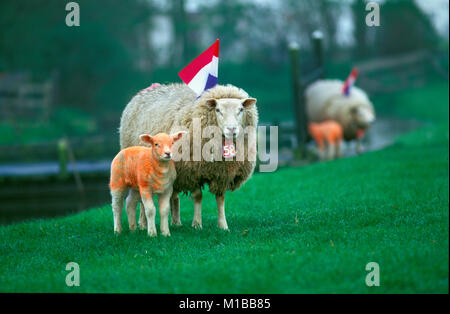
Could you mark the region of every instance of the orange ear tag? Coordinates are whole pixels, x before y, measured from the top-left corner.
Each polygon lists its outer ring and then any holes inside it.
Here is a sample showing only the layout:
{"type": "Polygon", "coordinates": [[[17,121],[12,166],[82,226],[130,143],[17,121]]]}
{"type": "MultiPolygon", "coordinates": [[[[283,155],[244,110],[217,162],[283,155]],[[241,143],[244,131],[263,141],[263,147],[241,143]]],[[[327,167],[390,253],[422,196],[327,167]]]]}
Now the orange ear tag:
{"type": "Polygon", "coordinates": [[[223,146],[223,150],[222,150],[224,159],[225,158],[232,158],[236,156],[236,153],[235,146],[232,140],[225,140],[223,146]]]}
{"type": "Polygon", "coordinates": [[[362,139],[364,137],[365,133],[364,129],[357,128],[359,129],[356,130],[356,134],[358,139],[362,139]]]}

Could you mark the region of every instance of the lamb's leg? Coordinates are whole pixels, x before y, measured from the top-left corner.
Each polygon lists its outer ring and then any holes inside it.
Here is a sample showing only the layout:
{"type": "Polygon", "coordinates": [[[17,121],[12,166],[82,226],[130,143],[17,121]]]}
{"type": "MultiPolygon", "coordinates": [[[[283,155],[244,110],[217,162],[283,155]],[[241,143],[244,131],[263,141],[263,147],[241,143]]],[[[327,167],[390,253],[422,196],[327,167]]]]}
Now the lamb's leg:
{"type": "Polygon", "coordinates": [[[326,147],[324,141],[322,140],[317,140],[317,144],[319,160],[322,161],[325,159],[326,155],[325,151],[326,147]]]}
{"type": "Polygon", "coordinates": [[[130,189],[129,195],[128,196],[126,200],[126,211],[128,219],[129,227],[129,229],[133,231],[136,230],[136,211],[137,203],[139,199],[139,193],[138,191],[134,189],[130,189]]]}
{"type": "Polygon", "coordinates": [[[155,223],[156,208],[155,207],[153,202],[152,195],[148,190],[141,189],[140,192],[142,201],[144,205],[145,209],[145,214],[147,222],[147,231],[149,236],[156,236],[157,234],[155,223]]]}
{"type": "Polygon", "coordinates": [[[225,195],[223,194],[216,194],[216,200],[218,211],[218,227],[221,229],[228,230],[228,227],[225,215],[225,195]]]}
{"type": "Polygon", "coordinates": [[[145,230],[147,227],[147,220],[145,214],[145,207],[142,201],[142,200],[138,203],[140,203],[140,207],[139,224],[139,229],[141,230],[145,230]]]}
{"type": "Polygon", "coordinates": [[[342,140],[338,140],[336,143],[336,158],[340,158],[342,157],[342,153],[341,148],[342,140]]]}
{"type": "Polygon", "coordinates": [[[181,224],[180,215],[180,202],[178,194],[174,193],[173,193],[170,200],[171,212],[171,225],[179,226],[183,225],[181,224]]]}
{"type": "Polygon", "coordinates": [[[161,222],[160,226],[161,234],[164,236],[170,236],[170,231],[168,223],[168,219],[170,207],[170,200],[172,192],[173,191],[169,190],[165,193],[160,195],[158,199],[160,216],[161,222]]]}
{"type": "Polygon", "coordinates": [[[200,189],[193,192],[194,204],[194,219],[193,217],[192,227],[196,228],[197,229],[201,229],[202,227],[201,209],[202,193],[201,189],[200,189]]]}
{"type": "Polygon", "coordinates": [[[123,203],[126,193],[126,189],[124,190],[111,190],[112,200],[112,208],[114,220],[114,232],[118,234],[122,233],[121,216],[123,208],[123,203]]]}
{"type": "Polygon", "coordinates": [[[336,149],[334,144],[330,142],[327,147],[327,159],[330,160],[334,159],[336,149]]]}

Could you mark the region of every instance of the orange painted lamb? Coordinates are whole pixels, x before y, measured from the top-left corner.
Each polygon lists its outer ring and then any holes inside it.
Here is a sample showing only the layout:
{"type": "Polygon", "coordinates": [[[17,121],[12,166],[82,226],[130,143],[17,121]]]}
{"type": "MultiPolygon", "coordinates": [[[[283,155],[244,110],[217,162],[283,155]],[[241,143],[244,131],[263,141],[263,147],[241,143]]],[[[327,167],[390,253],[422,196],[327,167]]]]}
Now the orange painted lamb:
{"type": "Polygon", "coordinates": [[[328,120],[323,122],[317,123],[310,123],[308,126],[309,132],[317,144],[319,152],[319,158],[322,160],[326,158],[331,159],[341,156],[341,144],[343,137],[343,129],[341,125],[337,122],[332,120],[328,120]]]}
{"type": "Polygon", "coordinates": [[[165,236],[170,236],[170,232],[168,224],[168,219],[170,204],[170,200],[173,189],[172,185],[176,177],[176,172],[172,156],[172,146],[174,142],[180,139],[185,132],[179,132],[171,135],[164,133],[160,133],[154,136],[147,134],[140,135],[141,141],[151,145],[150,147],[138,146],[134,146],[123,149],[116,156],[112,162],[111,169],[110,187],[112,198],[112,207],[114,219],[114,233],[121,233],[122,229],[121,222],[121,217],[124,199],[128,190],[130,190],[130,196],[127,200],[126,209],[130,230],[136,230],[136,206],[140,197],[141,201],[141,213],[145,207],[145,216],[141,214],[140,226],[144,230],[146,219],[148,234],[155,237],[157,234],[155,223],[156,208],[153,202],[153,196],[158,194],[158,201],[161,220],[161,233],[165,236]]]}

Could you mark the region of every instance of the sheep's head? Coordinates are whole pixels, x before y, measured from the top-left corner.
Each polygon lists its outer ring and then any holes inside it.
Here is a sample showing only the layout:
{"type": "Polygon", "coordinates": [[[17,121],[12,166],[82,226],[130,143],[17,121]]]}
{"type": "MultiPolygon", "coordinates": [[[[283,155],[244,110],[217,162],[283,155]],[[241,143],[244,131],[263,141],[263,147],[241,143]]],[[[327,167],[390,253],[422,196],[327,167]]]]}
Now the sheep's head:
{"type": "Polygon", "coordinates": [[[139,136],[142,142],[146,143],[151,145],[153,149],[152,150],[154,155],[158,160],[167,161],[172,159],[172,147],[173,143],[181,138],[183,134],[185,134],[188,132],[182,131],[170,135],[165,133],[159,133],[154,136],[147,134],[143,134],[139,136]]]}
{"type": "Polygon", "coordinates": [[[350,111],[352,116],[352,119],[355,123],[358,128],[366,129],[370,127],[370,125],[374,122],[375,118],[374,112],[368,108],[364,106],[358,105],[356,105],[351,107],[350,111]]]}
{"type": "Polygon", "coordinates": [[[225,139],[232,139],[240,134],[243,130],[244,126],[243,122],[245,111],[255,106],[256,102],[256,98],[246,98],[244,99],[228,98],[215,99],[211,98],[206,101],[207,104],[213,111],[214,109],[217,120],[218,127],[220,128],[225,139]]]}

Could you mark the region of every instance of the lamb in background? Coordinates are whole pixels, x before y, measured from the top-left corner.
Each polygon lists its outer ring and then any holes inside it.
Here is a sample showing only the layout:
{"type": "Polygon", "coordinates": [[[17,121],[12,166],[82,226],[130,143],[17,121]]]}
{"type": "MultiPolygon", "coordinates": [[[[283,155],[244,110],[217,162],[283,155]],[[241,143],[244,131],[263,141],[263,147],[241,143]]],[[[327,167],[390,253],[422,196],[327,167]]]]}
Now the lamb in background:
{"type": "Polygon", "coordinates": [[[361,151],[360,141],[375,119],[375,113],[373,105],[364,91],[357,87],[353,86],[348,96],[342,93],[344,82],[339,80],[319,80],[309,86],[305,91],[307,116],[309,122],[322,122],[328,120],[333,120],[339,123],[343,127],[344,139],[348,141],[356,140],[356,149],[359,154],[361,151]]]}
{"type": "MultiPolygon", "coordinates": [[[[181,225],[179,213],[179,203],[178,192],[190,192],[194,200],[194,215],[192,226],[196,228],[202,228],[201,212],[202,188],[207,184],[211,193],[215,194],[218,210],[218,227],[227,231],[228,227],[225,215],[225,192],[229,190],[234,191],[250,178],[257,161],[249,160],[248,141],[244,141],[244,161],[193,161],[193,119],[200,118],[202,131],[206,126],[218,126],[226,139],[241,136],[247,137],[243,131],[246,127],[254,128],[255,132],[258,121],[258,114],[256,106],[256,99],[252,98],[243,90],[231,85],[218,85],[206,91],[199,97],[185,84],[172,84],[159,86],[142,93],[138,94],[128,103],[121,117],[120,134],[121,149],[138,144],[139,134],[149,131],[150,133],[171,132],[173,127],[182,127],[190,131],[190,160],[175,162],[177,177],[173,186],[174,192],[171,199],[171,222],[175,225],[181,225]]],[[[209,139],[202,139],[202,145],[209,139]]]]}
{"type": "MultiPolygon", "coordinates": [[[[130,193],[127,199],[126,208],[130,230],[136,230],[136,207],[138,199],[141,199],[145,208],[146,221],[148,222],[148,234],[151,236],[156,236],[155,217],[156,210],[153,201],[153,196],[158,195],[159,208],[161,219],[161,233],[165,236],[171,236],[168,225],[169,203],[173,190],[172,186],[176,176],[175,166],[172,157],[172,146],[173,142],[181,138],[183,131],[172,135],[161,133],[154,136],[147,134],[143,134],[139,137],[143,142],[151,145],[151,148],[140,146],[129,147],[120,151],[112,161],[111,170],[110,187],[112,198],[112,206],[114,218],[114,229],[115,233],[121,233],[122,229],[121,222],[121,215],[123,207],[123,202],[128,189],[130,188],[130,193]]],[[[141,207],[141,213],[143,213],[143,207],[141,207]]]]}
{"type": "Polygon", "coordinates": [[[341,144],[343,137],[343,133],[342,126],[338,123],[332,120],[328,120],[323,122],[317,123],[309,123],[308,128],[309,132],[313,138],[316,142],[318,147],[319,156],[320,160],[339,158],[341,157],[341,144]]]}

